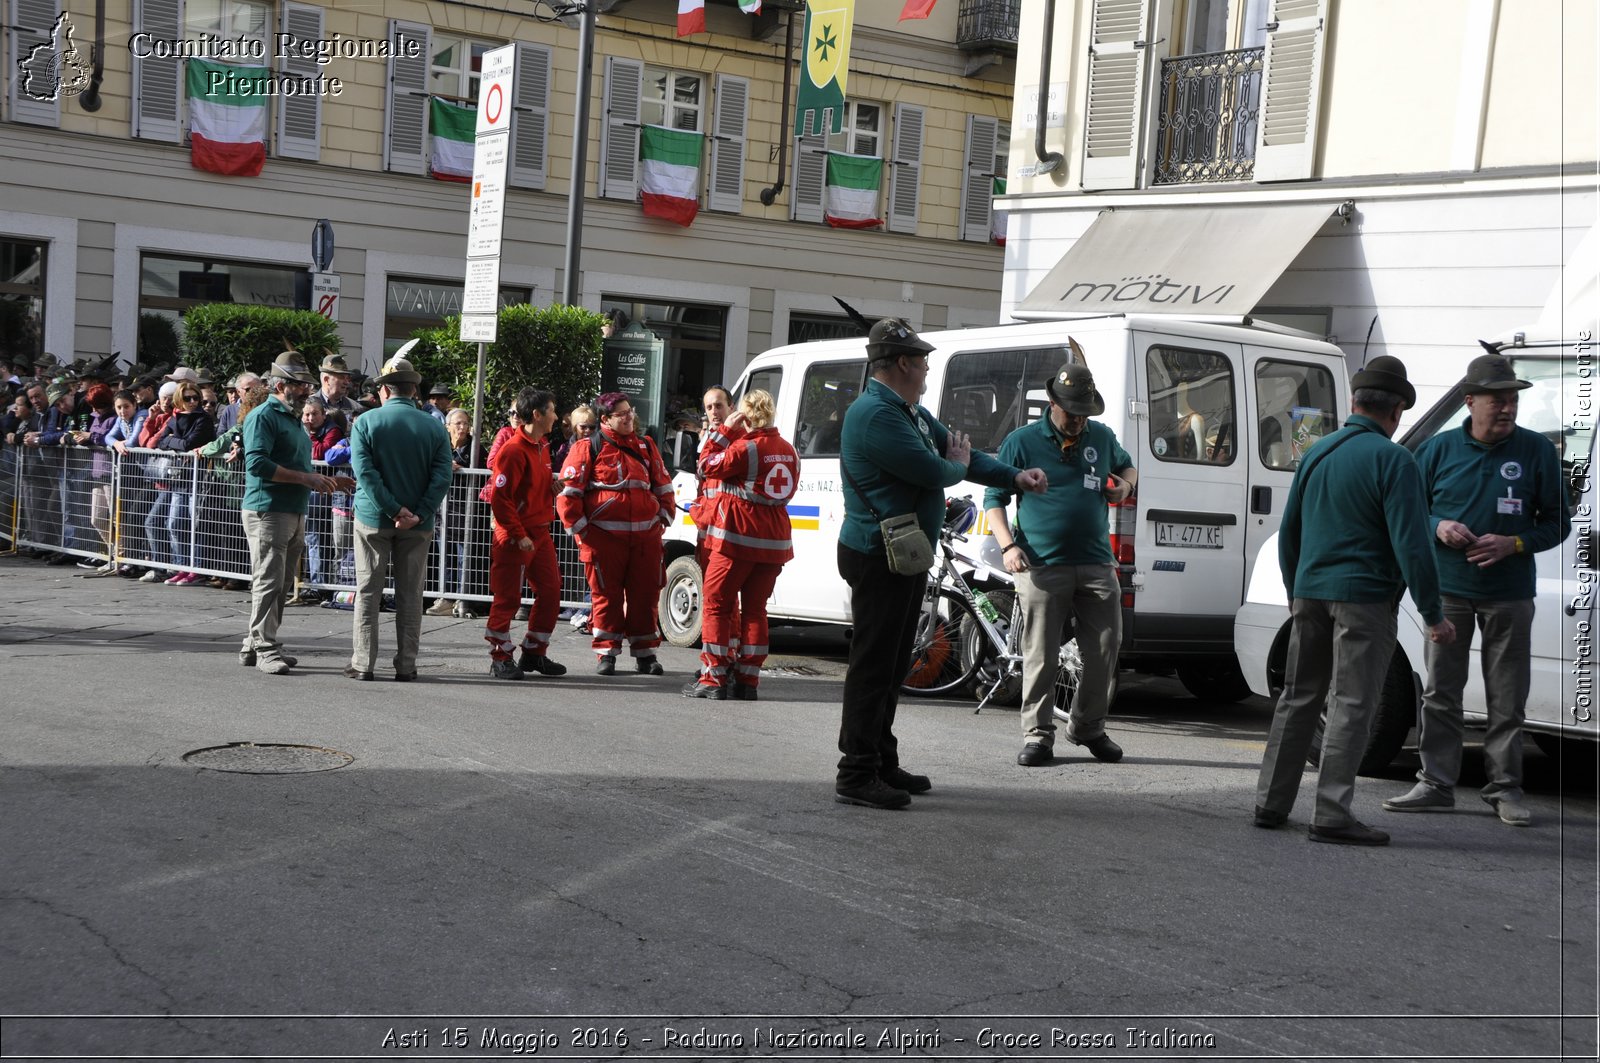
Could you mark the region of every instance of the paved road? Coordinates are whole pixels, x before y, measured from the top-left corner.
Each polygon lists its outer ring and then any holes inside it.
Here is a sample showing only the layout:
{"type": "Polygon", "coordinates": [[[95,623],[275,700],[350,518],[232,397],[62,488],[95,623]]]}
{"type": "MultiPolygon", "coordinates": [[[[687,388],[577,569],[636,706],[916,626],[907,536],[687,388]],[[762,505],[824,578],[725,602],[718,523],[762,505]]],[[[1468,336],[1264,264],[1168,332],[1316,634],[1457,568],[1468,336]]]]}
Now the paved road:
{"type": "Polygon", "coordinates": [[[243,600],[226,592],[81,579],[28,561],[0,557],[0,698],[4,706],[0,991],[4,1055],[329,1055],[406,1058],[812,1055],[859,1056],[879,1046],[925,1057],[1504,1057],[1595,1051],[1596,814],[1593,790],[1562,793],[1550,762],[1533,754],[1535,828],[1514,831],[1468,800],[1455,816],[1399,818],[1377,809],[1407,778],[1361,782],[1357,813],[1395,831],[1393,847],[1369,851],[1306,843],[1307,791],[1292,830],[1266,833],[1248,824],[1268,706],[1200,706],[1167,679],[1127,682],[1113,725],[1129,756],[1115,767],[1070,754],[1048,769],[1020,770],[1015,716],[951,701],[907,702],[899,726],[908,766],[933,775],[936,789],[902,814],[839,806],[830,799],[842,645],[835,632],[800,631],[778,642],[784,667],[755,704],[695,702],[678,696],[694,657],[669,649],[666,678],[589,675],[586,640],[563,634],[554,654],[575,668],[562,680],[508,684],[489,680],[478,623],[428,618],[420,683],[345,681],[349,613],[291,609],[285,632],[305,663],[295,676],[270,678],[235,663],[243,600]],[[354,757],[343,769],[278,776],[197,769],[184,754],[232,742],[309,744],[354,757]]]}

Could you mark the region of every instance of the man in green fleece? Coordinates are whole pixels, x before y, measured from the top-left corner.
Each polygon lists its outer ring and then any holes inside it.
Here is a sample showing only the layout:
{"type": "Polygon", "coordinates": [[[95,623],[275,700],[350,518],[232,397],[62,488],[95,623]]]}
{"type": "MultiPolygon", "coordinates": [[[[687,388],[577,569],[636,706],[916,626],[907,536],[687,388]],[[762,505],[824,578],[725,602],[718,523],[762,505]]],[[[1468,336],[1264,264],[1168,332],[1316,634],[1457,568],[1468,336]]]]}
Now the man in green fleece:
{"type": "Polygon", "coordinates": [[[842,430],[840,467],[845,484],[845,513],[837,548],[838,570],[849,586],[853,634],[843,692],[835,800],[844,803],[884,809],[906,808],[912,795],[930,791],[930,779],[903,769],[893,728],[900,686],[908,673],[919,608],[928,577],[926,573],[896,573],[889,566],[879,522],[912,513],[930,542],[938,542],[943,520],[945,489],[965,480],[1029,491],[1045,490],[1045,475],[1039,468],[1019,469],[973,450],[966,434],[946,428],[916,401],[925,391],[932,345],[919,337],[903,319],[889,318],[873,325],[866,348],[870,377],[861,396],[847,409],[842,430]]]}
{"type": "Polygon", "coordinates": [[[1451,811],[1462,759],[1463,703],[1474,624],[1481,630],[1481,658],[1488,723],[1483,752],[1489,780],[1480,795],[1507,825],[1528,826],[1533,819],[1522,798],[1522,726],[1530,682],[1531,635],[1536,587],[1535,553],[1558,546],[1571,530],[1559,456],[1548,438],[1516,424],[1520,391],[1533,385],[1518,378],[1506,357],[1491,352],[1472,360],[1460,385],[1468,415],[1460,425],[1426,440],[1415,454],[1426,488],[1445,615],[1458,628],[1457,642],[1427,647],[1428,678],[1419,715],[1421,767],[1413,790],[1383,803],[1388,812],[1451,811]]]}
{"type": "Polygon", "coordinates": [[[1402,362],[1384,354],[1352,378],[1352,414],[1344,427],[1315,444],[1305,455],[1292,483],[1280,527],[1279,560],[1292,615],[1285,684],[1274,714],[1258,783],[1254,823],[1266,829],[1283,827],[1294,804],[1318,717],[1326,709],[1316,800],[1309,833],[1311,841],[1352,845],[1387,845],[1390,836],[1356,821],[1351,811],[1355,779],[1394,650],[1397,600],[1407,587],[1429,627],[1430,641],[1448,644],[1455,631],[1442,609],[1420,474],[1410,452],[1389,440],[1416,397],[1402,362]]]}
{"type": "Polygon", "coordinates": [[[250,549],[252,569],[249,628],[240,651],[240,663],[274,675],[286,674],[298,661],[283,653],[278,634],[285,601],[291,591],[303,548],[309,492],[353,491],[355,482],[346,476],[332,477],[316,473],[312,466],[310,440],[301,422],[301,410],[316,381],[298,350],[281,353],[271,366],[268,382],[273,395],[245,420],[243,435],[245,491],[241,507],[241,521],[250,549]]]}
{"type": "Polygon", "coordinates": [[[1055,736],[1054,705],[1061,633],[1070,615],[1084,666],[1066,734],[1068,741],[1086,747],[1097,760],[1115,764],[1124,751],[1104,730],[1122,635],[1119,569],[1110,549],[1108,505],[1126,500],[1137,484],[1137,469],[1109,426],[1088,418],[1104,413],[1106,406],[1087,365],[1074,362],[1062,366],[1046,383],[1050,408],[1037,422],[1017,428],[1002,443],[998,456],[1003,463],[1048,469],[1049,490],[1019,499],[1015,535],[1005,513],[1012,493],[1008,488],[989,488],[983,502],[1007,570],[1013,574],[1024,611],[1024,679],[1021,716],[1025,744],[1016,761],[1025,768],[1050,763],[1055,736]]]}
{"type": "Polygon", "coordinates": [[[407,682],[416,678],[427,556],[436,515],[447,494],[453,469],[449,436],[442,424],[419,408],[417,393],[422,378],[402,352],[386,362],[377,378],[382,406],[358,416],[351,429],[351,462],[357,476],[354,503],[357,584],[351,661],[344,673],[347,678],[371,681],[376,663],[381,600],[391,561],[394,569],[396,651],[393,661],[396,681],[407,682]]]}

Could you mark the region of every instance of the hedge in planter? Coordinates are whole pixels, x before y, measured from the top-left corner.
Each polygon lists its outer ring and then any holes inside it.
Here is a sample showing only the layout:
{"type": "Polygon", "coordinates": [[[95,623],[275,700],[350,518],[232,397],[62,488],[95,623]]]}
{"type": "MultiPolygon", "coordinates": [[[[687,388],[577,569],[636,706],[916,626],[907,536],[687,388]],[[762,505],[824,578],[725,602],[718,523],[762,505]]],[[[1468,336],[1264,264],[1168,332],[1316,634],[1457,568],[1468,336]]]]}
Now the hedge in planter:
{"type": "Polygon", "coordinates": [[[323,349],[341,350],[337,324],[311,311],[226,303],[211,303],[190,308],[184,314],[183,362],[189,366],[207,369],[219,383],[243,371],[265,373],[273,360],[289,346],[303,352],[313,373],[321,362],[323,349]]]}

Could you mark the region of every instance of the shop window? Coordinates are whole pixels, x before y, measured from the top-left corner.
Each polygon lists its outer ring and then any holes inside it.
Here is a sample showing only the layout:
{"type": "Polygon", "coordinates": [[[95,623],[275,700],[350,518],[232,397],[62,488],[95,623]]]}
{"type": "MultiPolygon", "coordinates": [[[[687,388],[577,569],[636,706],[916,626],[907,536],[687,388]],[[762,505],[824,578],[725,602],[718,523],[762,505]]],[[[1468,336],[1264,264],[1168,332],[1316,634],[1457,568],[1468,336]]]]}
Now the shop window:
{"type": "Polygon", "coordinates": [[[1310,364],[1263,359],[1255,369],[1256,406],[1258,411],[1257,446],[1261,462],[1271,470],[1294,470],[1310,446],[1339,427],[1334,376],[1324,367],[1310,364]]]}
{"type": "Polygon", "coordinates": [[[36,358],[43,353],[43,333],[47,245],[41,242],[0,239],[0,351],[30,353],[36,358]]]}
{"type": "Polygon", "coordinates": [[[310,273],[305,269],[271,264],[236,262],[217,259],[195,259],[159,254],[141,255],[139,308],[141,317],[141,334],[153,323],[149,319],[165,319],[175,334],[182,336],[182,312],[193,306],[219,302],[278,307],[286,309],[307,309],[310,305],[310,273]]]}
{"type": "MultiPolygon", "coordinates": [[[[460,315],[464,288],[463,283],[431,279],[396,277],[391,276],[387,282],[384,340],[384,355],[385,359],[411,338],[417,330],[439,327],[447,317],[460,315]]],[[[532,289],[523,287],[502,286],[499,291],[499,308],[528,303],[532,298],[532,289]]]]}
{"type": "Polygon", "coordinates": [[[1163,462],[1231,465],[1236,448],[1234,382],[1233,366],[1225,356],[1215,352],[1152,346],[1146,356],[1150,395],[1150,451],[1163,462]]]}
{"type": "MultiPolygon", "coordinates": [[[[632,300],[622,296],[604,295],[600,311],[612,320],[616,336],[641,328],[661,342],[660,364],[650,368],[648,387],[651,393],[634,404],[655,411],[651,422],[640,427],[658,438],[661,426],[683,417],[701,418],[701,398],[706,388],[723,383],[727,309],[721,306],[689,303],[656,303],[632,300]]],[[[614,388],[614,381],[602,380],[602,390],[632,391],[628,388],[614,388]]]]}

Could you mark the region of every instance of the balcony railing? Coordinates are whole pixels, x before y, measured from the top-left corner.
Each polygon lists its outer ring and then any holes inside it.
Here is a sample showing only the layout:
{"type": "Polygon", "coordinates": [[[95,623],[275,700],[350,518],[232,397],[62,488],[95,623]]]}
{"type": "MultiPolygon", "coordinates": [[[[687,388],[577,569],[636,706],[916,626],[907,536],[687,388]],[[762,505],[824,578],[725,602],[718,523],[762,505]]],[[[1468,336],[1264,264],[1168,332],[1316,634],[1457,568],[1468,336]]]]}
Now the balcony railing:
{"type": "Polygon", "coordinates": [[[1021,0],[961,0],[958,16],[957,46],[965,51],[1004,50],[1014,55],[1017,47],[1021,0]]]}
{"type": "Polygon", "coordinates": [[[1167,58],[1161,64],[1161,106],[1157,129],[1155,185],[1251,180],[1253,174],[1256,134],[1261,92],[1264,48],[1253,48],[1167,58]]]}

